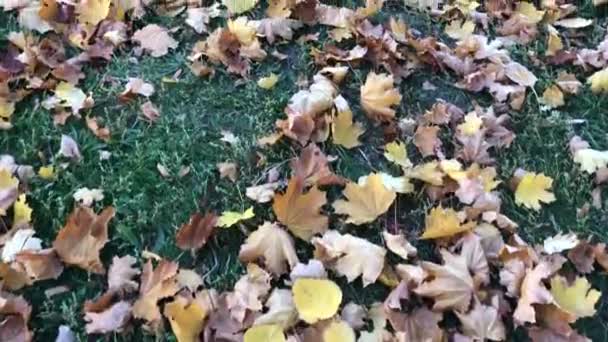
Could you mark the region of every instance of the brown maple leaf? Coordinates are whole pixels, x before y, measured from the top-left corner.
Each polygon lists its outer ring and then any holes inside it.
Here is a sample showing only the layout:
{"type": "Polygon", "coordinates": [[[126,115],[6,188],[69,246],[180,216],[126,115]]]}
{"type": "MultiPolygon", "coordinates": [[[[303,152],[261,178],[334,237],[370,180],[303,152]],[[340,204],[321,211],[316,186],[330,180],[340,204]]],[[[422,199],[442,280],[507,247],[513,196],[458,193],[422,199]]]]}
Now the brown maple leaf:
{"type": "Polygon", "coordinates": [[[214,213],[208,212],[204,216],[200,213],[197,212],[191,216],[189,222],[181,226],[176,235],[176,243],[179,248],[183,250],[189,250],[194,251],[198,250],[204,246],[212,235],[213,235],[218,218],[214,213]]]}
{"type": "Polygon", "coordinates": [[[53,243],[53,247],[63,262],[70,265],[74,265],[95,273],[104,273],[105,269],[100,259],[99,253],[108,240],[108,224],[115,214],[115,209],[112,207],[107,207],[98,215],[91,209],[87,207],[77,207],[68,218],[66,224],[58,233],[53,243]]]}
{"type": "Polygon", "coordinates": [[[178,270],[178,264],[165,260],[161,260],[154,269],[150,260],[143,268],[138,298],[133,305],[133,316],[136,318],[143,318],[153,327],[157,327],[162,321],[162,317],[159,309],[157,305],[158,301],[164,298],[174,295],[179,289],[176,278],[178,270]]]}
{"type": "Polygon", "coordinates": [[[341,185],[345,183],[345,180],[341,177],[333,173],[329,167],[328,159],[318,146],[313,143],[311,143],[301,151],[300,156],[291,162],[291,166],[296,178],[305,179],[305,186],[314,185],[319,185],[317,186],[336,184],[341,185]]]}
{"type": "Polygon", "coordinates": [[[285,225],[296,236],[304,240],[309,240],[313,235],[326,231],[328,226],[328,217],[321,214],[320,211],[321,207],[327,202],[325,192],[320,191],[316,186],[312,188],[306,193],[303,192],[304,189],[303,180],[294,176],[289,182],[286,192],[283,194],[276,194],[274,198],[273,209],[279,221],[285,225]]]}

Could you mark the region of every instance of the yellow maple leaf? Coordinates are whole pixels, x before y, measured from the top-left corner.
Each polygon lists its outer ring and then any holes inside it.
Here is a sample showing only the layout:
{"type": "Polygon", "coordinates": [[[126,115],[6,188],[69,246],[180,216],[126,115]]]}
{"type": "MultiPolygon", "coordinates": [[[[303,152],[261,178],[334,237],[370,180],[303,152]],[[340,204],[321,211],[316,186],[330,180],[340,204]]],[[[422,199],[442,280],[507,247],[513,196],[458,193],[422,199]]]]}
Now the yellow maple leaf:
{"type": "Polygon", "coordinates": [[[386,74],[377,74],[371,71],[367,76],[365,84],[361,86],[360,90],[361,104],[365,112],[372,120],[384,122],[393,119],[395,115],[395,110],[390,107],[399,104],[401,100],[401,96],[398,90],[394,86],[393,76],[386,74]]]}
{"type": "Polygon", "coordinates": [[[588,78],[587,83],[591,85],[591,90],[595,93],[604,92],[608,92],[608,68],[596,72],[588,78]]]}
{"type": "Polygon", "coordinates": [[[458,128],[464,135],[471,136],[475,135],[480,129],[483,123],[482,119],[478,117],[475,112],[469,112],[464,118],[464,122],[458,125],[458,128]]]}
{"type": "Polygon", "coordinates": [[[110,11],[111,0],[84,0],[79,2],[77,8],[78,18],[79,22],[85,24],[93,26],[96,25],[107,17],[110,11]]]}
{"type": "Polygon", "coordinates": [[[345,322],[340,320],[341,321],[332,321],[329,326],[324,329],[322,334],[323,338],[323,342],[356,342],[356,337],[355,333],[350,325],[345,322]]]}
{"type": "Polygon", "coordinates": [[[38,173],[38,174],[42,179],[49,180],[53,179],[55,176],[55,171],[53,166],[51,165],[47,165],[49,166],[43,166],[39,168],[38,173]]]}
{"type": "Polygon", "coordinates": [[[286,340],[281,326],[276,324],[270,324],[266,325],[256,325],[248,329],[245,333],[243,337],[243,342],[285,342],[286,340]]]}
{"type": "Polygon", "coordinates": [[[285,225],[296,236],[304,240],[309,240],[315,234],[324,232],[328,226],[328,218],[320,213],[320,209],[326,202],[326,197],[325,192],[320,191],[316,186],[310,189],[309,193],[303,193],[303,181],[294,177],[289,182],[286,192],[283,194],[276,194],[274,198],[273,209],[279,221],[285,225]]]}
{"type": "Polygon", "coordinates": [[[87,97],[85,93],[82,90],[67,82],[60,82],[55,89],[55,94],[57,98],[59,98],[64,106],[71,107],[74,112],[78,112],[80,109],[84,108],[87,97]]]}
{"type": "Polygon", "coordinates": [[[599,169],[607,166],[608,162],[608,151],[600,151],[588,148],[584,148],[576,151],[573,158],[574,162],[578,163],[583,171],[587,173],[591,174],[595,172],[599,169]]]}
{"type": "Polygon", "coordinates": [[[384,155],[386,159],[404,168],[411,168],[412,164],[408,157],[406,148],[405,144],[399,141],[394,141],[385,145],[385,150],[384,155]]]}
{"type": "Polygon", "coordinates": [[[342,301],[342,293],[339,287],[333,281],[325,279],[299,278],[295,281],[292,289],[295,306],[301,319],[310,324],[312,324],[320,320],[327,319],[335,315],[342,301]]]}
{"type": "Polygon", "coordinates": [[[551,279],[551,293],[559,307],[569,313],[574,315],[577,319],[579,318],[592,316],[596,314],[595,305],[601,296],[601,292],[591,288],[591,285],[585,277],[577,277],[573,284],[568,284],[568,280],[559,275],[557,275],[551,279]]]}
{"type": "Polygon", "coordinates": [[[549,192],[552,186],[553,179],[542,174],[538,174],[531,172],[526,172],[521,179],[516,189],[515,196],[515,203],[538,211],[541,207],[540,202],[547,203],[551,203],[556,199],[553,193],[549,192]]]}
{"type": "Polygon", "coordinates": [[[519,14],[532,24],[538,23],[542,20],[544,16],[546,11],[541,10],[537,10],[534,4],[522,1],[518,3],[516,11],[519,14]]]}
{"type": "Polygon", "coordinates": [[[166,304],[164,308],[164,314],[168,319],[174,334],[179,342],[195,342],[199,341],[199,335],[203,328],[204,320],[207,314],[203,308],[195,301],[188,303],[187,299],[181,296],[177,296],[173,301],[166,304]]]}
{"type": "Polygon", "coordinates": [[[271,89],[275,86],[279,79],[277,75],[273,73],[272,72],[269,76],[263,77],[258,80],[257,85],[262,88],[267,90],[271,89]]]}
{"type": "Polygon", "coordinates": [[[15,104],[4,99],[4,98],[0,97],[0,129],[6,129],[11,128],[10,119],[15,109],[15,104]]]}
{"type": "Polygon", "coordinates": [[[13,225],[16,225],[25,223],[29,223],[31,220],[32,208],[27,204],[26,199],[26,194],[21,194],[18,198],[13,205],[13,225]]]}
{"type": "Polygon", "coordinates": [[[445,33],[451,38],[457,40],[462,40],[473,34],[475,27],[475,23],[470,20],[463,21],[465,20],[454,20],[448,24],[445,29],[445,33]]]}
{"type": "Polygon", "coordinates": [[[256,217],[252,206],[243,212],[228,211],[224,211],[221,215],[218,220],[217,226],[220,227],[227,228],[232,226],[241,221],[247,220],[256,217]]]}
{"type": "Polygon", "coordinates": [[[349,216],[346,222],[358,225],[374,221],[378,216],[386,212],[396,198],[396,193],[390,190],[385,186],[381,175],[377,174],[370,174],[366,179],[364,184],[348,183],[344,189],[343,194],[347,200],[337,200],[332,204],[337,214],[345,214],[349,216]]]}
{"type": "Polygon", "coordinates": [[[557,85],[552,85],[546,89],[543,93],[542,102],[546,105],[551,108],[556,108],[564,105],[565,103],[564,97],[563,93],[557,85]]]}
{"type": "Polygon", "coordinates": [[[255,27],[251,26],[248,21],[247,17],[240,17],[234,20],[228,20],[227,25],[229,30],[237,39],[240,43],[246,46],[251,45],[256,38],[256,31],[255,27]]]}
{"type": "Polygon", "coordinates": [[[423,164],[418,165],[411,169],[406,171],[405,177],[418,179],[423,181],[432,185],[439,186],[443,185],[443,181],[444,173],[438,169],[439,163],[436,161],[431,161],[423,164]]]}
{"type": "Polygon", "coordinates": [[[334,101],[337,111],[337,115],[333,118],[332,129],[332,137],[334,144],[340,145],[348,149],[358,146],[361,144],[358,139],[361,134],[363,134],[364,130],[362,126],[359,122],[353,123],[353,114],[347,102],[342,96],[338,96],[334,101]]]}
{"type": "Polygon", "coordinates": [[[434,207],[425,218],[425,230],[420,239],[433,239],[453,236],[454,235],[471,229],[475,226],[475,222],[469,222],[465,224],[461,224],[460,220],[457,215],[457,213],[454,209],[450,208],[434,207]]]}
{"type": "Polygon", "coordinates": [[[553,26],[549,25],[547,25],[548,36],[547,43],[547,47],[546,56],[555,56],[559,51],[563,49],[563,43],[558,31],[553,26]]]}
{"type": "Polygon", "coordinates": [[[233,14],[240,14],[248,11],[252,9],[257,5],[258,1],[259,0],[222,0],[222,4],[227,7],[230,13],[233,14]]]}

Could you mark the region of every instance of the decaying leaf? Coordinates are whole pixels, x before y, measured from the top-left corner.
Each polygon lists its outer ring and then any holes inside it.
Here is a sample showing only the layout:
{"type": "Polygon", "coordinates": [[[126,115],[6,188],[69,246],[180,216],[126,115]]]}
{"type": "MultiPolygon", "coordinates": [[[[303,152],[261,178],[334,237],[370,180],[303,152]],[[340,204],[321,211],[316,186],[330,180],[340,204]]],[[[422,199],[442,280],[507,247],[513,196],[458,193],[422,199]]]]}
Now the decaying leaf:
{"type": "Polygon", "coordinates": [[[259,226],[257,230],[250,235],[240,249],[239,255],[239,259],[244,262],[251,262],[263,257],[264,263],[269,271],[276,275],[281,275],[287,271],[285,265],[286,263],[291,270],[298,262],[298,258],[295,251],[293,240],[286,231],[274,223],[266,222],[263,225],[259,226]]]}
{"type": "Polygon", "coordinates": [[[164,260],[161,260],[154,269],[150,259],[143,267],[138,299],[133,303],[133,317],[145,319],[151,326],[156,326],[162,322],[162,317],[159,309],[157,305],[158,301],[164,298],[172,296],[179,290],[176,278],[178,270],[178,264],[164,260]]]}
{"type": "Polygon", "coordinates": [[[324,232],[328,226],[328,218],[320,213],[320,209],[326,202],[326,195],[315,186],[306,193],[303,193],[303,180],[296,178],[292,178],[289,182],[286,192],[283,194],[276,194],[274,198],[273,209],[279,221],[285,225],[296,236],[304,240],[309,240],[315,234],[324,232]]]}
{"type": "Polygon", "coordinates": [[[170,36],[167,29],[156,24],[150,24],[135,32],[132,37],[132,40],[138,42],[143,49],[149,51],[152,57],[160,57],[166,55],[169,51],[169,49],[176,49],[179,43],[170,36]]]}
{"type": "Polygon", "coordinates": [[[77,207],[69,216],[64,227],[58,233],[53,243],[53,247],[62,260],[67,264],[74,265],[95,273],[104,273],[105,269],[100,259],[99,253],[108,240],[108,224],[115,214],[115,209],[112,207],[106,207],[98,216],[92,209],[85,207],[77,207]]]}
{"type": "Polygon", "coordinates": [[[390,190],[384,185],[382,177],[377,174],[370,174],[365,180],[363,184],[348,183],[343,193],[347,200],[336,200],[333,204],[336,213],[348,215],[346,222],[358,225],[374,221],[378,216],[386,212],[396,198],[396,193],[390,190]]]}

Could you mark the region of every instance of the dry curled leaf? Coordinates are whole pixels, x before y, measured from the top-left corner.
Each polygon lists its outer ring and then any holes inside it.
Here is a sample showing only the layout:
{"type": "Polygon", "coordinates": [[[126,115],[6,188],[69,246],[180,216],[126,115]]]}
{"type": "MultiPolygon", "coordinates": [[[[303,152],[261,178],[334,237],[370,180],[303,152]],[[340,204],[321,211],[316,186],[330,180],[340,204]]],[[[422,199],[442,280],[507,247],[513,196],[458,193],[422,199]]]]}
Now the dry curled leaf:
{"type": "Polygon", "coordinates": [[[239,259],[243,262],[251,262],[263,257],[264,264],[268,270],[274,274],[279,276],[287,272],[286,263],[291,270],[298,262],[298,258],[295,249],[293,240],[286,231],[274,223],[266,222],[263,225],[259,226],[257,230],[250,234],[245,243],[240,246],[239,259]]]}
{"type": "Polygon", "coordinates": [[[144,265],[141,279],[141,283],[139,291],[139,296],[133,305],[133,317],[138,318],[145,319],[153,328],[162,322],[162,317],[157,305],[158,301],[164,298],[172,296],[179,290],[176,277],[178,270],[178,264],[162,259],[154,269],[150,260],[144,265]]]}
{"type": "Polygon", "coordinates": [[[53,243],[53,247],[64,263],[80,267],[88,271],[96,273],[104,273],[105,270],[100,258],[99,254],[104,245],[108,242],[108,224],[115,214],[115,209],[112,207],[106,207],[98,216],[92,209],[85,207],[76,207],[67,220],[66,224],[58,233],[53,243]]]}

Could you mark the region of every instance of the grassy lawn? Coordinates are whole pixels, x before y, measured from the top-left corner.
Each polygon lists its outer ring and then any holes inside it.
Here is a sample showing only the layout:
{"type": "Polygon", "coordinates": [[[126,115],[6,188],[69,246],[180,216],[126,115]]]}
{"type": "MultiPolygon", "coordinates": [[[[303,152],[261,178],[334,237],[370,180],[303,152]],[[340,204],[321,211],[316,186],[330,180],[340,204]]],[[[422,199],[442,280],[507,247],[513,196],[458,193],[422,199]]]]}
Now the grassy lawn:
{"type": "MultiPolygon", "coordinates": [[[[229,289],[245,270],[237,258],[239,247],[245,237],[240,230],[223,230],[194,257],[175,247],[175,231],[196,210],[244,210],[253,204],[245,195],[245,188],[261,180],[265,169],[278,167],[283,177],[291,172],[285,160],[297,156],[297,148],[285,139],[270,148],[261,149],[256,144],[257,139],[272,131],[276,120],[283,118],[288,99],[298,90],[297,81],[302,74],[309,78],[317,71],[309,53],[311,48],[322,46],[323,41],[300,44],[293,42],[276,45],[277,49],[289,57],[282,61],[272,58],[253,66],[250,79],[242,81],[218,67],[214,77],[205,80],[192,75],[187,66],[187,56],[198,35],[185,27],[175,35],[180,44],[177,50],[161,58],[143,57],[133,58],[132,51],[122,50],[107,66],[88,66],[82,89],[93,94],[96,105],[89,111],[102,119],[112,134],[107,143],[96,138],[87,128],[83,120],[70,119],[65,126],[54,126],[52,115],[38,104],[46,96],[38,94],[19,104],[14,115],[12,130],[0,132],[0,152],[14,155],[19,163],[30,164],[37,168],[53,158],[58,150],[62,133],[69,135],[79,142],[83,158],[79,163],[59,171],[55,182],[33,180],[28,198],[34,210],[33,223],[38,236],[47,243],[53,240],[74,205],[73,192],[80,187],[102,188],[106,198],[97,206],[113,205],[118,212],[111,225],[109,244],[103,249],[102,259],[107,266],[113,255],[131,254],[139,257],[144,249],[179,262],[181,267],[194,269],[205,276],[206,285],[219,289],[229,289]],[[142,97],[124,105],[117,99],[128,77],[139,77],[155,85],[156,92],[151,99],[161,110],[161,118],[153,125],[138,119],[142,97]],[[235,161],[239,166],[239,178],[235,184],[218,176],[216,162],[235,161]],[[256,80],[272,72],[280,76],[279,82],[271,91],[257,87],[256,80]],[[162,163],[174,176],[183,165],[192,169],[185,177],[162,177],[156,165],[162,163]],[[234,146],[220,140],[225,129],[239,138],[234,146]],[[163,77],[171,77],[177,70],[182,70],[178,83],[163,82],[163,77]],[[112,152],[109,160],[100,160],[100,151],[112,152]],[[264,166],[256,165],[261,153],[268,160],[264,166]]],[[[517,137],[511,147],[497,153],[503,212],[519,224],[519,232],[527,241],[538,243],[557,232],[572,231],[608,243],[608,213],[606,200],[602,209],[592,208],[587,216],[577,219],[577,209],[591,201],[592,178],[582,173],[572,161],[567,142],[576,133],[597,149],[608,149],[608,96],[591,93],[587,86],[583,91],[558,110],[544,110],[534,94],[529,94],[523,112],[510,112],[517,137]],[[518,167],[548,175],[554,179],[553,191],[558,199],[538,212],[516,206],[507,181],[518,167]]],[[[70,266],[56,281],[44,281],[23,291],[35,306],[31,325],[39,342],[55,339],[58,325],[67,324],[85,341],[82,305],[85,300],[94,298],[102,292],[106,278],[70,266]],[[67,285],[71,291],[47,299],[42,291],[58,285],[67,285]]],[[[340,157],[333,166],[336,173],[353,180],[374,170],[387,170],[391,168],[383,159],[378,134],[359,106],[359,89],[369,68],[351,70],[342,93],[350,103],[357,121],[362,121],[368,129],[359,148],[348,150],[329,144],[321,145],[326,154],[340,157]]],[[[452,76],[420,69],[399,85],[403,98],[398,114],[398,118],[419,116],[440,97],[470,111],[473,101],[485,106],[491,105],[491,98],[457,89],[452,76]],[[427,79],[438,88],[434,91],[423,90],[420,84],[427,79]]],[[[424,226],[424,215],[433,205],[422,192],[399,198],[399,205],[387,215],[401,223],[409,236],[417,236],[424,226]]],[[[527,54],[543,52],[545,41],[539,40],[527,50],[512,50],[511,55],[537,75],[539,96],[564,67],[535,67],[527,54]]],[[[604,296],[596,317],[578,321],[579,331],[595,341],[608,340],[608,302],[604,296]]],[[[359,303],[370,303],[386,295],[388,289],[378,284],[362,290],[358,281],[346,286],[345,295],[359,303]]],[[[411,26],[423,32],[440,33],[443,25],[422,15],[397,6],[390,14],[406,17],[411,26]]],[[[117,341],[154,340],[153,336],[136,329],[124,335],[98,339],[117,341]]],[[[255,219],[247,224],[251,230],[274,215],[268,206],[257,205],[255,219]]],[[[16,27],[13,15],[1,13],[0,38],[16,27]]],[[[605,19],[587,37],[589,46],[595,46],[605,35],[605,19]]],[[[608,294],[608,283],[603,274],[590,277],[595,288],[608,294]]],[[[183,18],[148,18],[161,21],[169,27],[183,25],[183,18]]],[[[595,13],[592,6],[585,6],[582,15],[604,18],[605,13],[595,13]]],[[[311,256],[312,247],[298,244],[298,254],[311,256]]],[[[357,231],[338,222],[331,222],[334,229],[357,231]]],[[[168,331],[160,340],[175,340],[168,331]]],[[[379,240],[378,229],[368,237],[379,240]]],[[[580,81],[586,78],[576,69],[580,81]]],[[[376,224],[380,227],[385,223],[381,218],[376,224]]],[[[338,193],[330,193],[330,198],[337,198],[338,193]]]]}

